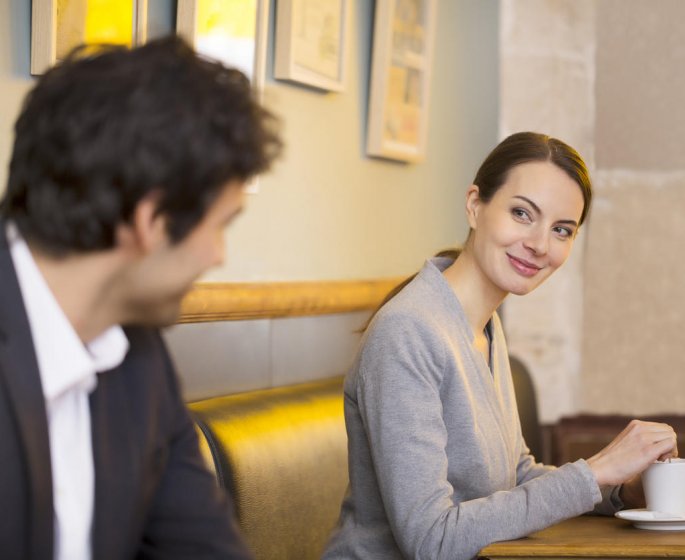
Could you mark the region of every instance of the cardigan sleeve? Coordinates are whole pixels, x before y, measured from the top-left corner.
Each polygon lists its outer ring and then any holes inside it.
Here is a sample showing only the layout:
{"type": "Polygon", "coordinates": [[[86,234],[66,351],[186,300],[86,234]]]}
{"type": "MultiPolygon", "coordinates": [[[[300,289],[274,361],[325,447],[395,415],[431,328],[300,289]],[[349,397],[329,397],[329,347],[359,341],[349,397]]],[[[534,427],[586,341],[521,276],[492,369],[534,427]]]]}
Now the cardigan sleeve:
{"type": "Polygon", "coordinates": [[[517,486],[555,469],[555,467],[537,462],[534,456],[530,454],[529,449],[523,444],[517,468],[517,486]]]}
{"type": "MultiPolygon", "coordinates": [[[[528,449],[524,446],[517,468],[517,484],[522,484],[541,475],[556,469],[557,467],[536,462],[534,457],[530,454],[528,449]]],[[[621,485],[616,486],[605,486],[600,488],[601,497],[601,501],[594,506],[593,513],[600,515],[606,515],[610,516],[624,507],[623,502],[620,497],[620,493],[621,485]]]]}
{"type": "MultiPolygon", "coordinates": [[[[456,502],[453,485],[448,481],[447,430],[444,422],[440,389],[442,369],[446,351],[424,325],[410,317],[394,317],[377,326],[367,340],[361,356],[356,398],[368,441],[378,487],[394,538],[405,557],[421,559],[448,559],[473,558],[481,548],[495,541],[518,538],[568,518],[590,511],[601,498],[599,488],[587,464],[582,460],[544,473],[531,466],[522,466],[525,481],[519,486],[475,499],[456,502]],[[531,477],[534,468],[537,476],[531,477]]],[[[471,472],[464,472],[463,477],[473,476],[471,472]]]]}

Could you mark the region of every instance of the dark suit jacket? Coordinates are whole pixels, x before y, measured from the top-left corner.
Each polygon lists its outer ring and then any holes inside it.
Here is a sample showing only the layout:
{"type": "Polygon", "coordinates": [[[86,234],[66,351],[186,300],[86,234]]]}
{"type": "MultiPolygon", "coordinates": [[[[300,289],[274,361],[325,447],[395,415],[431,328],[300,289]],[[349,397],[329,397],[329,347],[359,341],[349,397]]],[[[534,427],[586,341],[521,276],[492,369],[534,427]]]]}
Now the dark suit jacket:
{"type": "MultiPolygon", "coordinates": [[[[181,399],[174,371],[159,333],[152,329],[126,328],[130,348],[122,366],[98,376],[98,386],[90,397],[95,475],[95,502],[92,539],[94,560],[159,559],[250,558],[235,525],[231,506],[220,492],[212,475],[205,469],[198,447],[194,426],[181,399]]],[[[6,560],[53,560],[53,510],[51,472],[47,419],[38,368],[27,317],[5,235],[5,224],[0,219],[0,509],[0,557],[6,560]]]]}

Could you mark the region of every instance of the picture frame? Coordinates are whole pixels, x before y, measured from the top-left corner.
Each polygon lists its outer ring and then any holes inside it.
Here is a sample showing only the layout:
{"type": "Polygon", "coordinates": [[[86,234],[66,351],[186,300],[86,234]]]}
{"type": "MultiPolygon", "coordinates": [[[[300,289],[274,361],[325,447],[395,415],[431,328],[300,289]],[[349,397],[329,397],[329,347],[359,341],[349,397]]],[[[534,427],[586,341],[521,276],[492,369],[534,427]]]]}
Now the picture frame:
{"type": "Polygon", "coordinates": [[[238,68],[245,73],[260,96],[264,87],[269,16],[269,0],[178,0],[176,31],[187,40],[198,53],[215,59],[229,66],[238,68]]]}
{"type": "Polygon", "coordinates": [[[349,0],[277,0],[274,78],[300,83],[323,90],[339,92],[344,90],[346,74],[349,25],[349,0]]]}
{"type": "Polygon", "coordinates": [[[437,0],[376,0],[372,64],[367,130],[367,155],[405,162],[420,162],[425,158],[428,124],[430,89],[435,32],[437,0]]]}
{"type": "Polygon", "coordinates": [[[41,74],[63,57],[74,47],[80,44],[111,43],[133,46],[145,43],[147,30],[147,0],[101,0],[97,3],[86,0],[32,0],[31,50],[31,75],[41,74]]]}

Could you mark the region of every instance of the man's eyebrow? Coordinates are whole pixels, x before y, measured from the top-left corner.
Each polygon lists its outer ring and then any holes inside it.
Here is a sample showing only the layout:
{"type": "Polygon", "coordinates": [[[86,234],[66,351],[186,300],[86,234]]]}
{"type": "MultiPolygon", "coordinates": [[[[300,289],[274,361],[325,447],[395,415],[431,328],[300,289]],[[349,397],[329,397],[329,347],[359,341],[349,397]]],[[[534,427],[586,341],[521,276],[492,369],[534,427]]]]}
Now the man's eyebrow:
{"type": "MultiPolygon", "coordinates": [[[[533,201],[526,197],[521,195],[517,195],[513,197],[524,201],[528,203],[538,215],[541,215],[542,213],[541,209],[533,201]]],[[[578,227],[577,221],[570,219],[565,219],[563,220],[558,220],[557,223],[572,225],[578,227]]]]}

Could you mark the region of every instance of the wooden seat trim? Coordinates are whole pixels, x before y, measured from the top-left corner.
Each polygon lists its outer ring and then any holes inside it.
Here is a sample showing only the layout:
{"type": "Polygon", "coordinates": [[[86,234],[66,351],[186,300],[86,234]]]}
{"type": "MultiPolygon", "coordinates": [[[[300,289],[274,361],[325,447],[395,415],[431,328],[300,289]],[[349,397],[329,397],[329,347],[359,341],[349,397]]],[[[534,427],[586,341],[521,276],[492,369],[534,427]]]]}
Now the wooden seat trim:
{"type": "Polygon", "coordinates": [[[401,282],[402,278],[364,280],[255,283],[197,283],[183,300],[179,323],[189,323],[322,315],[375,309],[391,289],[401,282]]]}

